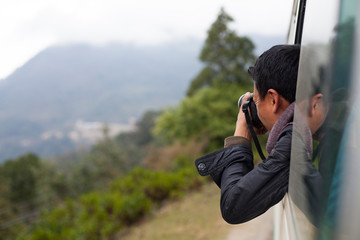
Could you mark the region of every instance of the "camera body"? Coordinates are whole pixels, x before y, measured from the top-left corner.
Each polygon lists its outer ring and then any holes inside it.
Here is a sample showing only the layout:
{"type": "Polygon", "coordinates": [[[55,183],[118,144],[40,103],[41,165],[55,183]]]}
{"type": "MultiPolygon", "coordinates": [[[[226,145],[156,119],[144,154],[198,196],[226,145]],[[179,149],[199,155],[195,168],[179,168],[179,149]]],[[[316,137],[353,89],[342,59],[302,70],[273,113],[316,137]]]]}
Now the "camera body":
{"type": "MultiPolygon", "coordinates": [[[[259,129],[263,129],[264,127],[257,114],[257,108],[255,103],[253,100],[253,94],[251,94],[251,95],[244,103],[242,109],[245,115],[246,114],[248,113],[250,116],[253,127],[259,129]]],[[[238,108],[241,108],[242,103],[245,96],[245,94],[244,94],[239,98],[238,103],[238,108]]]]}

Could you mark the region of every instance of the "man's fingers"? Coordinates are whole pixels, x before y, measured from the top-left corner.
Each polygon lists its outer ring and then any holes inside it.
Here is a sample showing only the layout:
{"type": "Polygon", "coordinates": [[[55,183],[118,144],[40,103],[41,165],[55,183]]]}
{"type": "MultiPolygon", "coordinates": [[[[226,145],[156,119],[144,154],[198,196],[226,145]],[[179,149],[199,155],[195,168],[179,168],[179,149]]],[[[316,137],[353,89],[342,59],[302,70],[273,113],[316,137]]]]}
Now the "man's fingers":
{"type": "Polygon", "coordinates": [[[243,103],[247,101],[250,96],[251,98],[251,93],[250,92],[246,92],[242,100],[240,111],[242,109],[242,105],[245,104],[243,103]]]}
{"type": "Polygon", "coordinates": [[[246,92],[244,97],[244,101],[248,100],[248,99],[251,95],[251,93],[250,92],[246,92]]]}

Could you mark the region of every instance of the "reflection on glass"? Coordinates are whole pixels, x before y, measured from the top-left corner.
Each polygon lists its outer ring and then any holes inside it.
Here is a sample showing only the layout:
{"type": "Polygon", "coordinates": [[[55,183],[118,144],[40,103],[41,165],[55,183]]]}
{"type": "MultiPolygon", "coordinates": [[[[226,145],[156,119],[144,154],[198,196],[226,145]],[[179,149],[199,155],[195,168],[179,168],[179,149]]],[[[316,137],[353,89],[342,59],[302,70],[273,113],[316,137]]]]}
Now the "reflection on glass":
{"type": "Polygon", "coordinates": [[[344,183],[344,174],[343,167],[347,156],[345,148],[348,137],[347,131],[349,122],[348,117],[352,108],[350,98],[353,84],[352,80],[354,51],[354,38],[357,4],[357,0],[342,0],[340,6],[339,23],[331,25],[333,31],[329,31],[329,23],[335,23],[337,19],[335,12],[330,12],[338,6],[336,1],[323,1],[317,6],[308,5],[307,8],[312,10],[306,13],[303,36],[303,43],[300,60],[292,147],[289,189],[290,200],[293,204],[293,217],[296,239],[335,239],[335,236],[343,236],[339,229],[341,209],[341,194],[344,183]],[[325,21],[317,21],[319,12],[324,13],[325,21]],[[323,24],[327,24],[326,28],[321,28],[323,24]],[[317,34],[310,33],[317,29],[317,34]],[[325,5],[330,7],[325,9],[325,5]]]}

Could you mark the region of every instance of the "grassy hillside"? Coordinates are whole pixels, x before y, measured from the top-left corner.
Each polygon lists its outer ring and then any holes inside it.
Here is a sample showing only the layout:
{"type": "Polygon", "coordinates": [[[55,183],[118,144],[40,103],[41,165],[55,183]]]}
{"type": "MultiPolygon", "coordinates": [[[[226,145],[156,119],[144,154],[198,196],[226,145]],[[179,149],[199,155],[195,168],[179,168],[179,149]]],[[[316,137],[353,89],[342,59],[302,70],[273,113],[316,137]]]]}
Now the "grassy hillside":
{"type": "Polygon", "coordinates": [[[214,183],[209,183],[204,185],[200,191],[187,195],[182,201],[172,202],[163,207],[160,211],[138,225],[133,227],[125,236],[119,236],[118,239],[129,240],[162,240],[166,239],[177,240],[267,240],[273,239],[273,217],[274,209],[270,208],[267,212],[252,220],[242,224],[234,225],[227,224],[221,217],[219,205],[220,191],[214,183]]]}
{"type": "Polygon", "coordinates": [[[219,206],[220,191],[215,184],[210,183],[204,185],[200,191],[189,194],[184,199],[166,204],[159,212],[155,213],[138,225],[129,230],[125,236],[119,236],[119,239],[130,240],[137,240],[141,239],[152,240],[162,240],[166,239],[177,240],[188,240],[192,239],[197,240],[225,240],[230,231],[235,228],[235,226],[229,225],[222,219],[219,206]]]}

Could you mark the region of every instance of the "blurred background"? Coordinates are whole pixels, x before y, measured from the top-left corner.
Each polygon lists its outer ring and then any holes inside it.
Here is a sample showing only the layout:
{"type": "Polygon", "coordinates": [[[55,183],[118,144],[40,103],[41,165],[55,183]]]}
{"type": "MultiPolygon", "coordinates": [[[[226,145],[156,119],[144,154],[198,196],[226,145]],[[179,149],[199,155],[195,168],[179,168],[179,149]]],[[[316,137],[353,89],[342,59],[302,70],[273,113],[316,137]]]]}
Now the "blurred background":
{"type": "Polygon", "coordinates": [[[197,174],[193,162],[199,156],[222,147],[224,138],[233,134],[237,113],[237,98],[247,91],[252,91],[252,82],[247,73],[247,69],[261,53],[273,45],[285,43],[292,9],[291,1],[242,0],[154,1],[107,0],[45,1],[4,0],[0,4],[0,221],[0,239],[223,239],[229,230],[221,218],[218,208],[218,190],[197,174]],[[156,216],[168,210],[167,218],[158,227],[150,227],[153,237],[142,235],[136,230],[139,223],[156,223],[156,216]],[[214,203],[201,209],[204,200],[214,203]],[[184,207],[182,217],[179,206],[184,207]],[[181,238],[174,238],[181,232],[181,238]]]}

